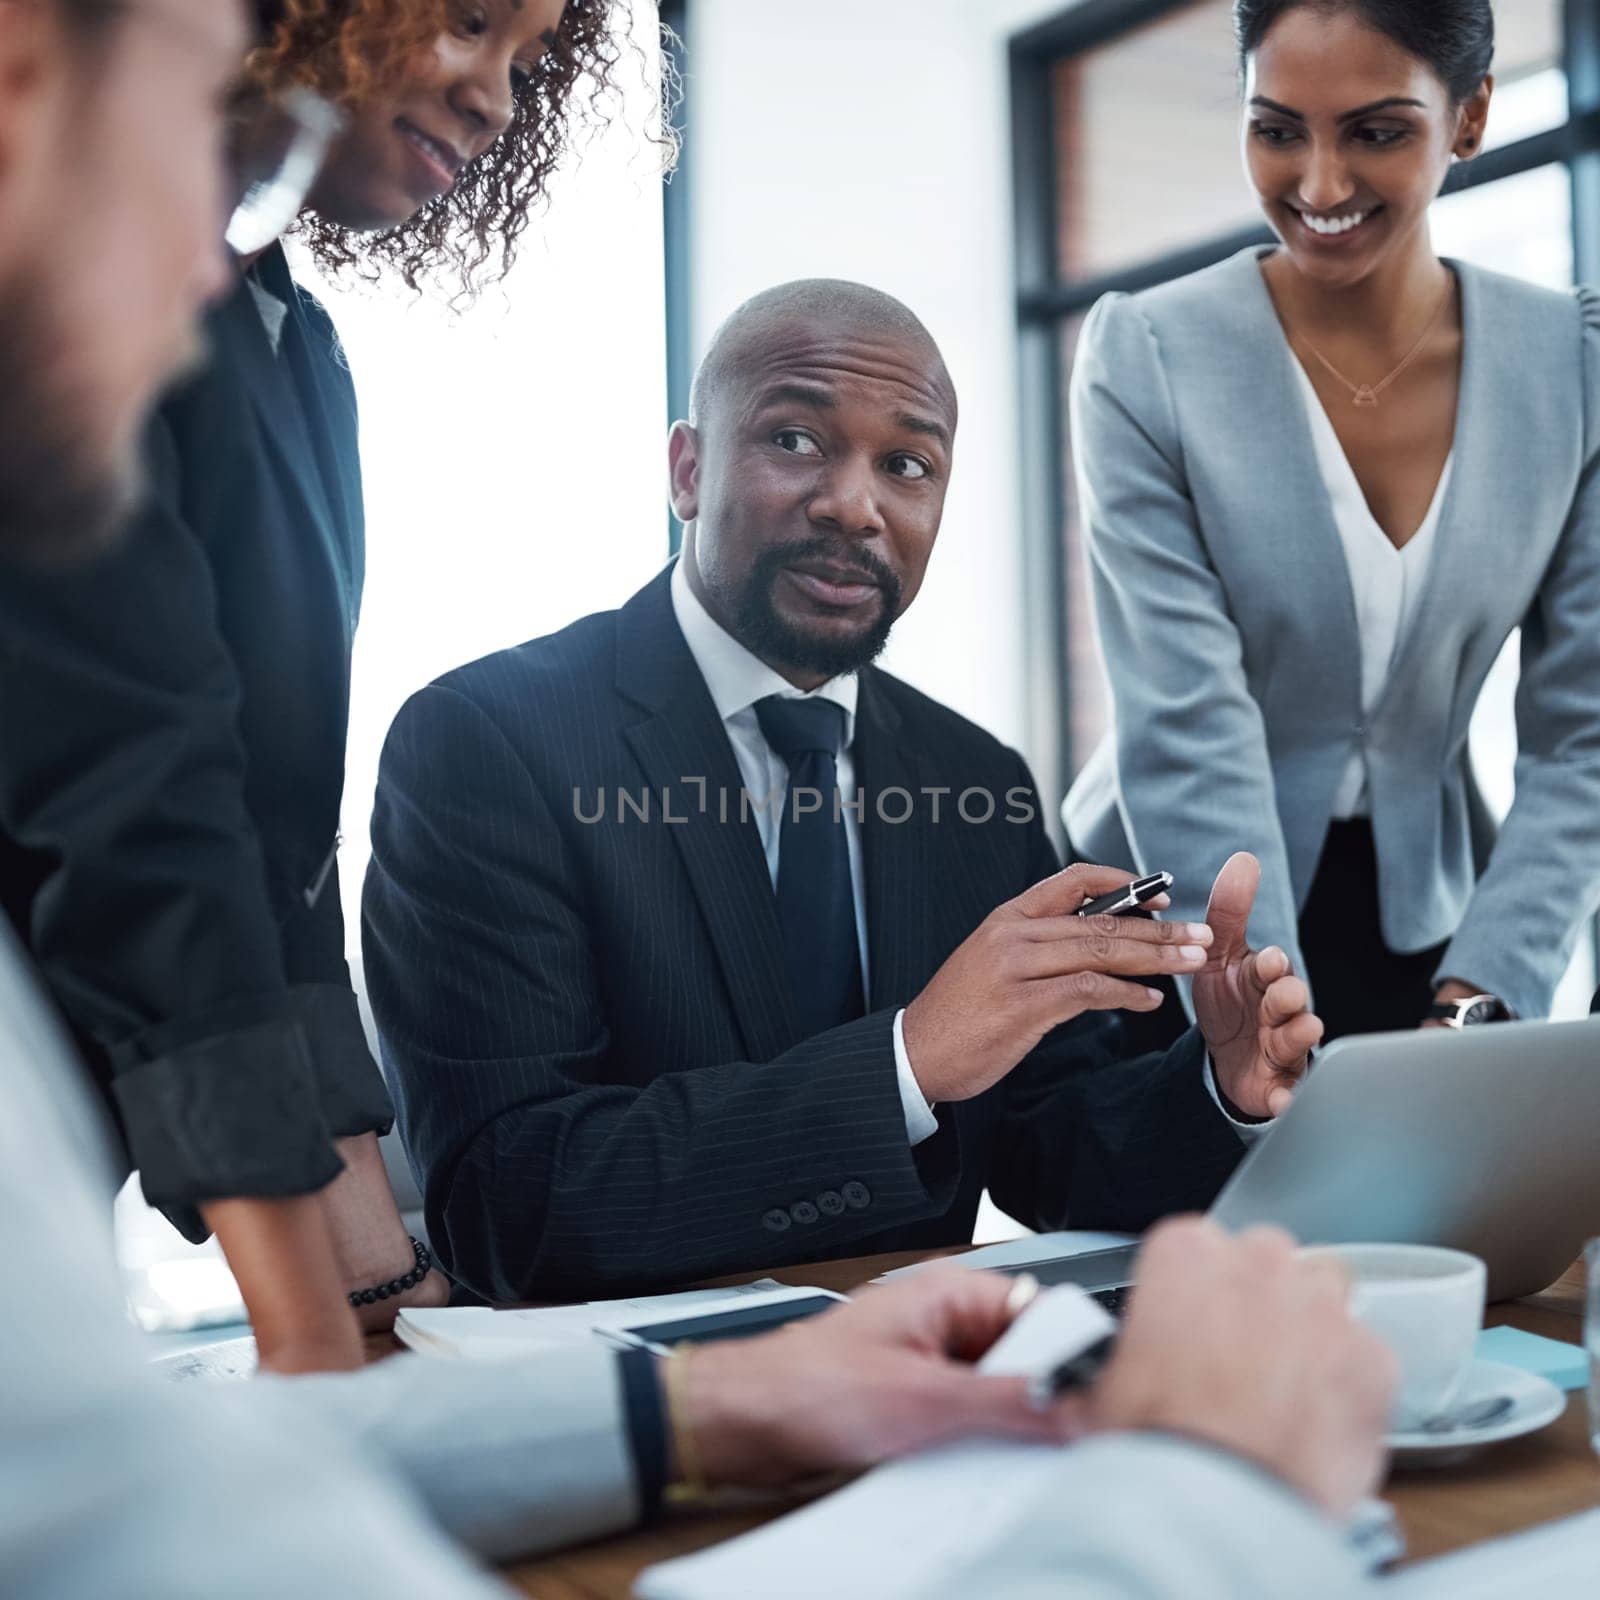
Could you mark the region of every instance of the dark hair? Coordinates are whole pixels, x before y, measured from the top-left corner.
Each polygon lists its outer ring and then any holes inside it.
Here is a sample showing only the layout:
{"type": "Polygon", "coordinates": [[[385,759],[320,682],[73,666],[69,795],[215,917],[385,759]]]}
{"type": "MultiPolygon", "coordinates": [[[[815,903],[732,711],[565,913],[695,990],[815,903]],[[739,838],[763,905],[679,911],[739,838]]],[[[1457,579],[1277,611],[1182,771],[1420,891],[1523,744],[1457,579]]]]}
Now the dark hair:
{"type": "Polygon", "coordinates": [[[255,37],[259,40],[265,39],[284,19],[286,7],[286,0],[253,0],[252,8],[255,37]]]}
{"type": "Polygon", "coordinates": [[[1432,68],[1458,105],[1476,92],[1491,71],[1495,45],[1495,24],[1491,0],[1234,0],[1234,24],[1241,60],[1254,53],[1277,20],[1292,10],[1312,8],[1328,14],[1351,11],[1365,24],[1388,37],[1432,68]]]}

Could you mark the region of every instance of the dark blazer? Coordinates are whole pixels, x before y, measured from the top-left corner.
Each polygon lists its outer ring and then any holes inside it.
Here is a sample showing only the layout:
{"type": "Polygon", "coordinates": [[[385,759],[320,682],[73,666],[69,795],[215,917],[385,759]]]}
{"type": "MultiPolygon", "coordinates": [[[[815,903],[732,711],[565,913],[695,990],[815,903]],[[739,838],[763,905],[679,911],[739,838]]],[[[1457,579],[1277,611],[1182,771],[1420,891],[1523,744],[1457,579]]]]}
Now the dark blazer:
{"type": "Polygon", "coordinates": [[[319,304],[295,286],[279,249],[254,267],[255,278],[289,307],[276,354],[247,283],[210,318],[208,365],[165,405],[150,438],[151,502],[117,549],[83,571],[47,574],[0,569],[0,899],[113,1098],[148,1197],[201,1237],[194,1204],[220,1195],[305,1193],[339,1171],[330,1137],[387,1125],[387,1096],[362,1034],[347,968],[334,851],[343,783],[350,654],[363,576],[363,522],[354,389],[333,326],[319,304]]]}
{"type": "Polygon", "coordinates": [[[451,1272],[485,1297],[580,1296],[805,1260],[968,1241],[982,1188],[1029,1225],[1140,1228],[1171,1209],[1205,1206],[1238,1159],[1242,1146],[1205,1091],[1199,1037],[1190,1033],[1166,1055],[1121,1062],[1115,1021],[1091,1016],[1056,1032],[994,1091],[940,1111],[941,1132],[913,1151],[907,1141],[893,1055],[892,1019],[992,908],[1056,869],[1025,762],[980,729],[876,668],[862,672],[854,751],[865,811],[862,838],[872,995],[866,1017],[807,1040],[794,1024],[773,893],[754,821],[739,819],[739,774],[730,743],[675,619],[665,573],[621,608],[453,672],[410,700],[390,733],[382,763],[364,908],[364,964],[403,1135],[425,1192],[430,1238],[451,1272]],[[975,785],[995,793],[995,820],[974,826],[953,815],[956,794],[975,785]],[[945,786],[940,822],[925,801],[900,825],[902,799],[945,786]],[[617,790],[650,795],[650,821],[618,809],[617,790]],[[1032,820],[1006,822],[1021,801],[1032,820]]]}

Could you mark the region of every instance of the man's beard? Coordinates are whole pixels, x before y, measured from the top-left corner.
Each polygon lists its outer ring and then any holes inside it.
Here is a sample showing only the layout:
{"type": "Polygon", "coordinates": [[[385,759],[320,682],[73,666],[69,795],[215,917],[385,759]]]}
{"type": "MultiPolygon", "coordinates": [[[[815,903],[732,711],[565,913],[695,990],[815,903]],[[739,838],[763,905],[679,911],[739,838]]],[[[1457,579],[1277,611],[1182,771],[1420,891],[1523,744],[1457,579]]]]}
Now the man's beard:
{"type": "Polygon", "coordinates": [[[883,651],[900,610],[902,587],[894,573],[873,553],[819,538],[767,549],[758,556],[739,595],[735,612],[739,639],[754,653],[767,662],[830,678],[856,671],[872,662],[883,651]],[[852,637],[833,639],[809,632],[785,619],[774,602],[774,589],[784,568],[806,559],[825,559],[860,573],[863,580],[877,583],[881,597],[878,619],[872,626],[852,637]]]}
{"type": "Polygon", "coordinates": [[[12,292],[0,304],[0,559],[46,570],[69,567],[89,560],[110,545],[139,499],[140,483],[135,463],[98,460],[84,444],[69,395],[53,378],[61,366],[49,332],[52,310],[47,293],[12,292]]]}

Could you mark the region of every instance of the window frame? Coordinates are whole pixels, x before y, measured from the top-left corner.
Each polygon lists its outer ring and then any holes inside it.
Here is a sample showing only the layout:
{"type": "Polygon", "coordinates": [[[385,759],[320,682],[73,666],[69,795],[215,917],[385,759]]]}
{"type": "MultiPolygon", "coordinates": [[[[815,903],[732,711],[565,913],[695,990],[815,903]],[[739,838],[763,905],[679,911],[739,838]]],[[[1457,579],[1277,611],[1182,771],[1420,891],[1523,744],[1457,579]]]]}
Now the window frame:
{"type": "MultiPolygon", "coordinates": [[[[668,425],[688,415],[689,394],[694,370],[691,240],[691,143],[683,135],[676,166],[663,185],[663,253],[668,425]]],[[[664,63],[673,70],[682,89],[672,117],[682,136],[688,125],[690,89],[690,0],[660,0],[658,7],[664,63]]],[[[667,516],[667,547],[669,556],[677,556],[681,542],[681,527],[669,509],[667,516]]]]}

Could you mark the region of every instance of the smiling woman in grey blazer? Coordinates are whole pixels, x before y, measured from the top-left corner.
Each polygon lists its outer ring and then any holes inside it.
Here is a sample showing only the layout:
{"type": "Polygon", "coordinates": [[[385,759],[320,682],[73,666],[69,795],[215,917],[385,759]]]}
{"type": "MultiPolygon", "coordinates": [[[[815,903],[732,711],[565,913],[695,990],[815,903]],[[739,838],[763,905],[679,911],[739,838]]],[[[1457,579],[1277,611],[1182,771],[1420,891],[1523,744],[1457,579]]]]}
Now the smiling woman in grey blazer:
{"type": "Polygon", "coordinates": [[[1252,251],[1149,293],[1103,299],[1085,323],[1073,380],[1072,425],[1097,612],[1113,692],[1116,726],[1065,802],[1068,833],[1083,856],[1177,873],[1172,916],[1202,913],[1204,887],[1232,850],[1251,848],[1265,866],[1251,943],[1280,945],[1308,977],[1330,1034],[1417,1025],[1432,1013],[1494,1020],[1489,994],[1520,1016],[1546,1013],[1583,921],[1600,901],[1600,316],[1594,295],[1554,293],[1436,256],[1426,218],[1452,160],[1475,153],[1488,115],[1493,29],[1489,0],[1346,0],[1330,9],[1293,0],[1237,0],[1236,17],[1246,75],[1246,166],[1281,248],[1252,251]],[[1502,644],[1522,627],[1515,803],[1496,840],[1468,765],[1468,722],[1502,644]]]}

